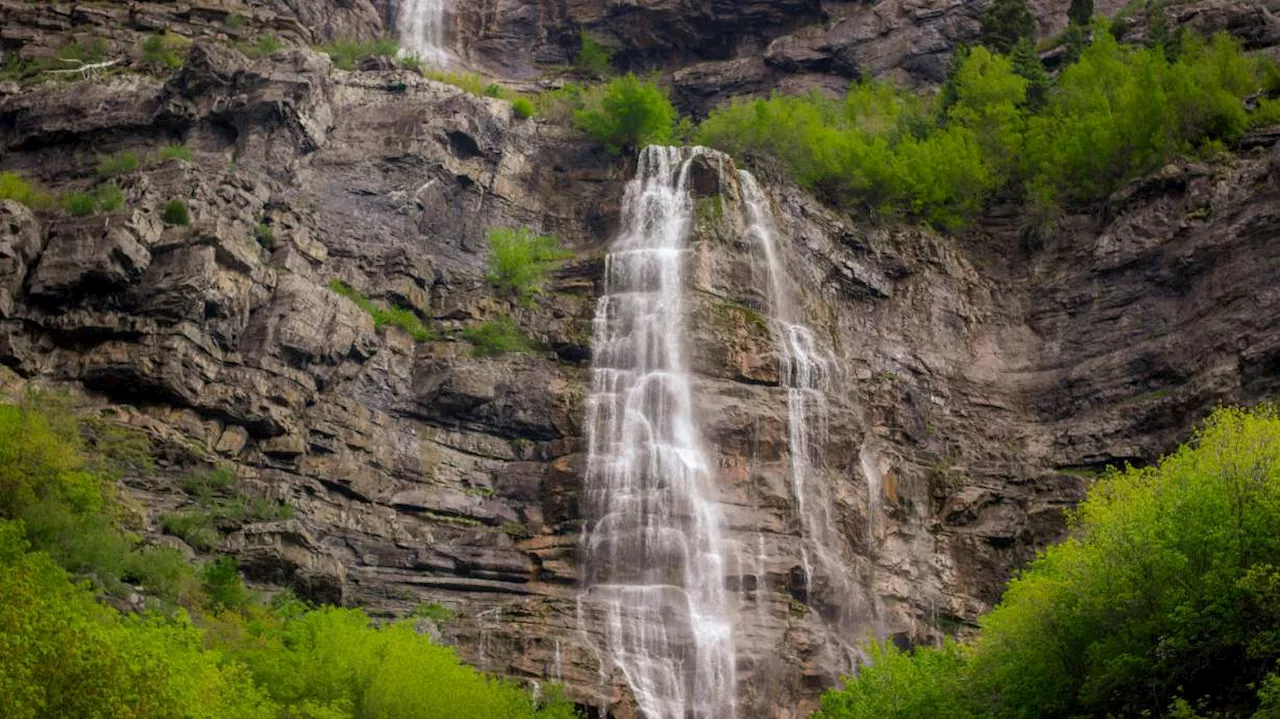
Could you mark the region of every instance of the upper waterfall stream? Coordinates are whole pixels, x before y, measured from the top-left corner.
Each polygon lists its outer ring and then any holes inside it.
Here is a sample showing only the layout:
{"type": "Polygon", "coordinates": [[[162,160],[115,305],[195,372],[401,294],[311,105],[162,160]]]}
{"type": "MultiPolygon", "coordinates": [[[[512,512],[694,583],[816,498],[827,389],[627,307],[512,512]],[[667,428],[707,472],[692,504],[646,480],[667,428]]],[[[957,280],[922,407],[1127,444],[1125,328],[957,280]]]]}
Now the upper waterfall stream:
{"type": "Polygon", "coordinates": [[[449,54],[446,48],[445,27],[445,4],[448,0],[400,0],[397,7],[396,28],[404,53],[418,57],[427,64],[443,67],[448,64],[449,54]]]}
{"type": "Polygon", "coordinates": [[[684,273],[693,209],[688,187],[690,161],[703,149],[650,146],[641,152],[636,177],[628,184],[623,206],[622,229],[605,261],[604,293],[598,302],[594,321],[591,393],[587,401],[588,455],[586,476],[585,587],[580,603],[603,628],[606,653],[626,677],[642,713],[652,719],[728,719],[735,715],[735,657],[732,623],[724,582],[725,553],[717,507],[711,499],[710,472],[694,423],[690,373],[686,366],[684,341],[684,273]]]}

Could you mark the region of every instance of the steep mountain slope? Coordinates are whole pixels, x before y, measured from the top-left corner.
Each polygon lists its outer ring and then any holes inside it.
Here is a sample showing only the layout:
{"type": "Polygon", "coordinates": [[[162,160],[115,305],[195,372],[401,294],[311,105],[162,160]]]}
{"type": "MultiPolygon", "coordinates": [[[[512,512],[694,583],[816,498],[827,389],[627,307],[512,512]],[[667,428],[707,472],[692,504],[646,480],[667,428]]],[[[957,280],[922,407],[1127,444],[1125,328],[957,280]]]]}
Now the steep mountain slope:
{"type": "MultiPolygon", "coordinates": [[[[555,123],[518,119],[505,101],[475,97],[400,69],[344,73],[304,46],[252,60],[221,42],[231,10],[182,5],[68,6],[0,3],[4,43],[35,57],[77,34],[114,32],[110,50],[132,53],[145,33],[164,27],[200,39],[172,74],[120,74],[39,84],[0,83],[0,165],[58,190],[92,189],[102,154],[135,151],[145,162],[117,178],[127,207],[80,218],[0,201],[0,380],[7,388],[50,383],[81,391],[96,409],[152,435],[161,463],[157,476],[128,478],[152,536],[161,535],[161,515],[185,502],[180,479],[194,468],[224,462],[251,486],[297,507],[297,518],[231,527],[220,545],[262,586],[292,585],[305,597],[399,615],[436,601],[458,612],[442,631],[468,662],[523,679],[564,681],[579,702],[630,716],[627,682],[597,654],[598,639],[580,618],[578,557],[591,322],[602,286],[603,254],[619,229],[623,186],[636,168],[555,123]],[[554,275],[550,294],[530,308],[501,295],[484,279],[487,229],[525,225],[558,235],[577,256],[554,275]],[[455,330],[509,313],[542,348],[534,354],[476,357],[455,330]],[[366,295],[411,309],[444,334],[420,343],[395,327],[376,328],[369,315],[330,288],[336,277],[366,295]],[[179,197],[191,208],[191,226],[165,225],[162,206],[179,197]],[[146,159],[173,141],[190,148],[192,161],[146,159]]],[[[833,356],[828,435],[815,476],[829,489],[835,552],[861,594],[821,570],[805,576],[804,522],[787,482],[788,402],[781,360],[766,321],[762,264],[749,239],[745,189],[727,161],[702,158],[691,166],[695,202],[689,333],[696,411],[730,541],[741,550],[725,584],[753,614],[738,637],[739,716],[802,716],[852,662],[850,647],[869,632],[919,643],[962,628],[995,599],[1010,572],[1063,532],[1062,510],[1078,499],[1091,471],[1113,462],[1148,460],[1175,444],[1215,403],[1255,401],[1280,389],[1280,132],[1250,135],[1233,156],[1211,165],[1175,163],[1066,221],[1043,242],[1024,242],[1011,207],[994,207],[974,230],[952,238],[910,225],[869,226],[836,213],[774,173],[757,167],[800,316],[833,356]]],[[[978,4],[909,10],[878,6],[713,6],[713,15],[672,4],[564,7],[545,16],[518,2],[455,18],[468,53],[515,73],[563,58],[579,27],[616,29],[624,62],[682,65],[675,78],[739,63],[767,68],[742,89],[837,78],[833,64],[772,64],[766,51],[801,24],[850,13],[832,27],[869,27],[868,13],[907,13],[914,18],[854,45],[899,71],[918,72],[905,57],[944,57],[951,45],[929,41],[933,21],[971,26],[978,4]],[[512,28],[539,33],[531,60],[507,51],[525,42],[512,28]],[[657,40],[707,53],[678,57],[657,40]],[[894,54],[877,46],[937,49],[894,54]]],[[[388,8],[310,2],[243,10],[251,25],[304,41],[379,31],[388,8]]]]}

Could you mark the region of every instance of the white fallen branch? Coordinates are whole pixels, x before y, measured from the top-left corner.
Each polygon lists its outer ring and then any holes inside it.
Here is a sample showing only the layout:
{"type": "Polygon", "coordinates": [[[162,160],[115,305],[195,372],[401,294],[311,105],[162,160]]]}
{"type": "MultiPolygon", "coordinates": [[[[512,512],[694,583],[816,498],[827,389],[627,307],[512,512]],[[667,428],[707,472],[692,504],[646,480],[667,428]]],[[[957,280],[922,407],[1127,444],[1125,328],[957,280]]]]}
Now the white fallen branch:
{"type": "Polygon", "coordinates": [[[120,59],[95,63],[85,63],[82,61],[74,59],[62,59],[63,62],[76,63],[80,66],[78,67],[56,70],[48,70],[47,73],[52,74],[58,74],[81,73],[83,78],[87,78],[106,68],[113,66],[121,62],[120,59]]]}

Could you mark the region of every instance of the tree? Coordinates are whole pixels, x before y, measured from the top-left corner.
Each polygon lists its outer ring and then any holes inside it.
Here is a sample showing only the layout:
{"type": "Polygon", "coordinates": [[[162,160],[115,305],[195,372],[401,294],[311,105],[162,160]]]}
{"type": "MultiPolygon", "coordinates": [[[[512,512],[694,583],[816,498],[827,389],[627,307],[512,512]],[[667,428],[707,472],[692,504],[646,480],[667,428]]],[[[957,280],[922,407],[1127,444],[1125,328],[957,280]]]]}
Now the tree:
{"type": "Polygon", "coordinates": [[[605,144],[613,154],[619,154],[624,150],[633,150],[649,144],[666,142],[670,139],[677,113],[664,90],[651,80],[641,80],[631,73],[613,80],[605,86],[598,102],[574,113],[575,125],[605,144]]]}
{"type": "Polygon", "coordinates": [[[1063,60],[1064,65],[1069,65],[1079,61],[1087,44],[1087,40],[1084,29],[1080,25],[1074,24],[1070,24],[1064,33],[1063,38],[1066,49],[1063,60]]]}
{"type": "Polygon", "coordinates": [[[982,44],[992,51],[1004,54],[1008,54],[1018,42],[1024,38],[1034,40],[1036,29],[1036,21],[1025,0],[996,0],[983,15],[981,35],[982,44]]]}
{"type": "Polygon", "coordinates": [[[1037,110],[1043,106],[1047,97],[1049,86],[1048,76],[1031,41],[1025,38],[1015,45],[1011,58],[1013,66],[1013,72],[1027,80],[1025,103],[1026,107],[1032,111],[1037,110]]]}
{"type": "Polygon", "coordinates": [[[1069,21],[1072,23],[1083,26],[1089,24],[1092,18],[1094,8],[1093,4],[1093,0],[1072,0],[1068,13],[1069,21]]]}

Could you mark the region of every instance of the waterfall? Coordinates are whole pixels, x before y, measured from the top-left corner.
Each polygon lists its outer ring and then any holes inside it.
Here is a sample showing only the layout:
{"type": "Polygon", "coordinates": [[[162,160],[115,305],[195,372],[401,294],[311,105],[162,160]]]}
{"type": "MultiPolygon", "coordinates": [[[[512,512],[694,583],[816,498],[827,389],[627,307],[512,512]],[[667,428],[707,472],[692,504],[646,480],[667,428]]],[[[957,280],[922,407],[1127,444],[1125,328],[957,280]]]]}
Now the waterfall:
{"type": "Polygon", "coordinates": [[[604,289],[593,320],[591,392],[587,400],[588,455],[585,482],[584,591],[579,599],[580,613],[599,623],[604,644],[601,653],[623,673],[644,716],[654,719],[725,719],[735,716],[735,659],[730,610],[724,584],[724,554],[718,510],[710,497],[710,473],[694,424],[690,375],[684,361],[684,275],[693,205],[687,186],[690,162],[704,149],[650,146],[641,152],[636,176],[626,187],[621,230],[605,260],[604,289]]]}
{"type": "Polygon", "coordinates": [[[813,332],[803,321],[776,247],[773,215],[767,198],[752,175],[744,170],[738,173],[746,214],[748,235],[763,256],[768,276],[769,322],[780,357],[780,382],[787,392],[790,481],[800,533],[806,600],[811,603],[815,576],[822,575],[826,602],[838,606],[831,633],[852,665],[857,652],[846,640],[855,635],[855,627],[876,610],[866,600],[864,585],[853,576],[840,551],[843,542],[832,513],[833,501],[826,477],[822,476],[824,451],[828,436],[828,395],[835,363],[813,332]]]}
{"type": "Polygon", "coordinates": [[[401,53],[418,57],[427,64],[442,67],[448,65],[449,55],[446,49],[445,28],[445,0],[400,0],[397,7],[396,29],[402,48],[401,53]]]}

